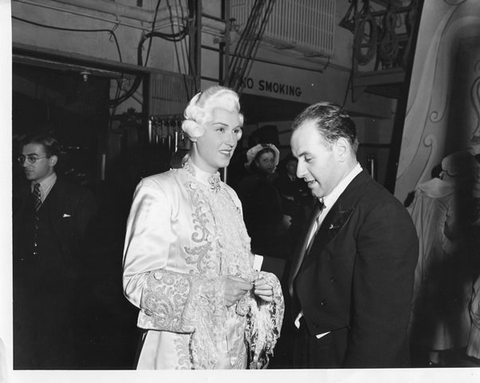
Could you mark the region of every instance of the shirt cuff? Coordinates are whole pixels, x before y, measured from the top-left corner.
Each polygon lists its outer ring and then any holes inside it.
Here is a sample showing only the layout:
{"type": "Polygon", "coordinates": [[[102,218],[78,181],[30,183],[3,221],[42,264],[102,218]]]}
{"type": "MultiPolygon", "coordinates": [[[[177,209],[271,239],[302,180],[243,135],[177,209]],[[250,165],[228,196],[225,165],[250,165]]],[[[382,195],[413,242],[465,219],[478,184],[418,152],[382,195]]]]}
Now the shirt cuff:
{"type": "MultiPolygon", "coordinates": [[[[297,316],[295,319],[294,323],[298,330],[300,327],[300,320],[303,315],[303,311],[301,311],[297,316]]],[[[332,331],[329,331],[324,333],[318,334],[317,333],[316,338],[319,339],[330,333],[332,331]]]]}
{"type": "Polygon", "coordinates": [[[264,257],[260,255],[254,254],[255,259],[254,257],[253,269],[257,271],[260,271],[262,266],[264,257]]]}

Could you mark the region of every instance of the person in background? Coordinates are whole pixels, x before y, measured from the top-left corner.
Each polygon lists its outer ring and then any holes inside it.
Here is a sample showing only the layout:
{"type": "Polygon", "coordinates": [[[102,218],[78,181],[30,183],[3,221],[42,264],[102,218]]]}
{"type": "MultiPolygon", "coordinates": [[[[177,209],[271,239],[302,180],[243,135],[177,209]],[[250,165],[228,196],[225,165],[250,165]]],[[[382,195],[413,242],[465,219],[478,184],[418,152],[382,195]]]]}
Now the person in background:
{"type": "Polygon", "coordinates": [[[250,240],[243,221],[241,204],[233,189],[221,180],[218,170],[227,166],[242,134],[243,116],[240,111],[239,97],[233,90],[219,86],[214,86],[194,96],[185,109],[182,128],[192,143],[191,149],[181,168],[144,178],[139,184],[135,192],[127,225],[124,251],[123,272],[124,293],[128,300],[140,309],[137,324],[143,331],[137,369],[238,369],[266,367],[280,332],[284,310],[283,296],[278,279],[272,274],[258,271],[250,246],[250,240]]]}
{"type": "Polygon", "coordinates": [[[280,153],[273,144],[258,144],[247,151],[247,166],[251,174],[240,181],[236,190],[242,203],[245,223],[252,242],[252,252],[264,256],[282,258],[288,257],[288,250],[286,246],[285,235],[290,225],[291,217],[284,214],[280,196],[270,179],[274,173],[279,162],[280,153]]]}
{"type": "Polygon", "coordinates": [[[477,366],[480,359],[480,275],[477,270],[477,276],[475,281],[474,281],[472,294],[470,302],[470,309],[471,325],[466,350],[466,355],[477,360],[477,366]]]}
{"type": "Polygon", "coordinates": [[[86,269],[84,263],[88,232],[97,209],[93,194],[88,189],[68,181],[54,171],[60,156],[60,145],[56,139],[49,135],[39,135],[24,139],[21,145],[21,153],[17,160],[23,169],[27,182],[23,187],[16,187],[13,194],[13,275],[14,369],[73,369],[82,367],[81,355],[85,334],[83,321],[85,313],[81,311],[86,269]]]}
{"type": "Polygon", "coordinates": [[[305,109],[293,122],[291,144],[293,154],[298,159],[297,176],[304,179],[318,201],[292,261],[289,284],[295,322],[298,328],[294,356],[295,368],[393,368],[409,366],[409,347],[407,334],[413,289],[414,271],[418,255],[418,241],[412,220],[405,208],[393,195],[375,181],[358,163],[356,154],[358,146],[355,123],[340,106],[327,102],[319,102],[305,109]]]}
{"type": "Polygon", "coordinates": [[[470,328],[469,304],[472,288],[472,277],[471,252],[476,252],[469,237],[470,215],[472,196],[472,180],[474,165],[474,157],[466,151],[459,151],[445,157],[441,163],[441,172],[439,176],[419,185],[416,189],[414,200],[408,208],[416,227],[420,243],[419,259],[415,272],[414,297],[412,311],[411,336],[413,363],[418,366],[440,366],[445,364],[447,352],[466,347],[470,328]]]}
{"type": "Polygon", "coordinates": [[[480,154],[474,156],[476,163],[474,168],[472,193],[473,199],[473,207],[471,231],[470,235],[473,243],[471,247],[471,264],[472,268],[473,282],[472,294],[470,302],[470,312],[471,324],[466,351],[466,356],[473,359],[478,366],[480,359],[480,154]]]}
{"type": "Polygon", "coordinates": [[[306,221],[306,219],[309,215],[313,206],[314,199],[304,180],[297,177],[296,173],[297,169],[298,161],[291,153],[286,158],[281,161],[282,167],[277,178],[273,181],[273,185],[279,193],[284,214],[291,217],[291,224],[287,232],[289,249],[293,250],[297,243],[306,221]]]}

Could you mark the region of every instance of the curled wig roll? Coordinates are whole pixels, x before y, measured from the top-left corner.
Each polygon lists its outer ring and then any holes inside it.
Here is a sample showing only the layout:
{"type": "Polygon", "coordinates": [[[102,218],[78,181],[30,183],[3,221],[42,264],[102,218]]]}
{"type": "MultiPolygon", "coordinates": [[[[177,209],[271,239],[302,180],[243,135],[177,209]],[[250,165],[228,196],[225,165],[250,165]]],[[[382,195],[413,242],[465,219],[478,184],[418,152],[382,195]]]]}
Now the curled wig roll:
{"type": "Polygon", "coordinates": [[[240,121],[243,125],[243,116],[240,110],[239,95],[231,89],[221,86],[213,86],[202,92],[198,93],[191,99],[184,112],[184,117],[185,119],[182,123],[182,130],[184,131],[191,141],[195,141],[205,133],[205,125],[213,119],[212,111],[217,108],[222,108],[231,111],[239,112],[240,121]]]}

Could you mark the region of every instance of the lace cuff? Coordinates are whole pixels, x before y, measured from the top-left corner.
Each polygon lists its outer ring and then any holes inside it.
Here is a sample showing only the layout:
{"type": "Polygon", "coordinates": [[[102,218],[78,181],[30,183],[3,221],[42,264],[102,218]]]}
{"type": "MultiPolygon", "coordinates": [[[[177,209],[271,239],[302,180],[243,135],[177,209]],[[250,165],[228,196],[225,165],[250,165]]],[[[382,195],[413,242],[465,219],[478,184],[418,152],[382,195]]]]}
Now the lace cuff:
{"type": "Polygon", "coordinates": [[[258,369],[265,368],[268,364],[270,356],[273,355],[273,350],[280,335],[285,310],[283,294],[279,280],[274,274],[263,272],[259,273],[269,284],[273,286],[273,299],[270,303],[262,300],[253,300],[258,304],[253,304],[250,310],[247,314],[247,324],[245,334],[246,340],[248,344],[249,364],[249,369],[258,369]]]}

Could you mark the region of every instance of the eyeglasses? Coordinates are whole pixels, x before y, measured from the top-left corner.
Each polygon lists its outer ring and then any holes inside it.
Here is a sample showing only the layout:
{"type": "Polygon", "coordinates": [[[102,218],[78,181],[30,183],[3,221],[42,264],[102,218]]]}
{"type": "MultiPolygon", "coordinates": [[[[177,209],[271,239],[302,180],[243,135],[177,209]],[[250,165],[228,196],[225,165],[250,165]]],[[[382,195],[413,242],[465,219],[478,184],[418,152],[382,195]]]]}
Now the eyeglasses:
{"type": "Polygon", "coordinates": [[[40,157],[35,155],[31,155],[23,156],[25,155],[20,155],[17,159],[18,162],[23,165],[23,164],[26,160],[29,164],[35,164],[37,160],[43,159],[48,157],[40,157]]]}

